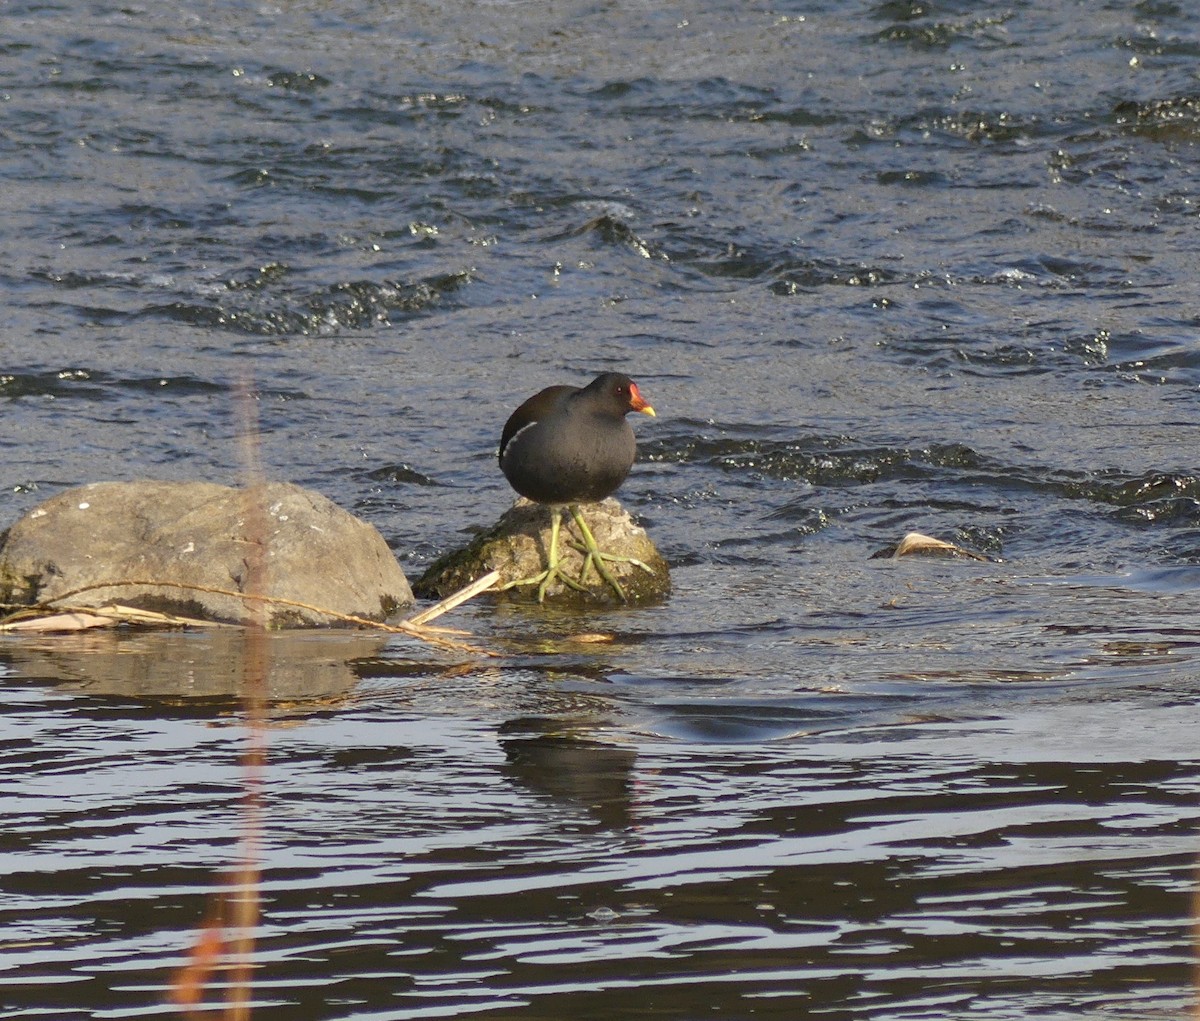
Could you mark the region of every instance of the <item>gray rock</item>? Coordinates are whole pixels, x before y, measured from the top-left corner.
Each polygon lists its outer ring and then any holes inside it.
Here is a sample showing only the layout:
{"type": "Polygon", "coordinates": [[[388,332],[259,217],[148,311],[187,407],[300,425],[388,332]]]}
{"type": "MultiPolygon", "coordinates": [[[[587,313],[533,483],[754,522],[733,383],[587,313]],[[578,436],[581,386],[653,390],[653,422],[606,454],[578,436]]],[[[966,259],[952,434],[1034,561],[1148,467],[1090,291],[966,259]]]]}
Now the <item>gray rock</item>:
{"type": "MultiPolygon", "coordinates": [[[[262,594],[379,621],[414,601],[406,577],[378,531],[314,492],[286,483],[268,483],[241,490],[202,482],[105,482],[82,486],[60,493],[28,513],[9,530],[0,549],[0,601],[19,604],[41,603],[82,587],[102,585],[69,598],[70,605],[95,607],[112,602],[210,620],[240,623],[252,619],[244,601],[236,597],[165,586],[112,586],[117,581],[153,581],[241,592],[247,589],[259,542],[267,544],[262,594]]],[[[337,624],[336,619],[301,608],[268,604],[268,624],[274,628],[337,624]]]]}
{"type": "MultiPolygon", "coordinates": [[[[492,528],[480,534],[465,547],[447,554],[434,563],[413,586],[420,597],[443,598],[488,572],[496,569],[502,575],[499,584],[535,576],[545,569],[552,525],[549,508],[520,498],[492,528]]],[[[669,567],[646,533],[611,496],[599,503],[581,505],[581,511],[602,551],[643,561],[651,570],[616,561],[607,565],[624,590],[630,602],[654,601],[670,593],[669,567]]],[[[587,592],[579,593],[556,581],[546,590],[546,602],[579,603],[618,603],[614,591],[590,569],[586,582],[587,592]]],[[[585,557],[574,547],[581,542],[570,515],[564,510],[559,549],[561,565],[571,577],[578,578],[585,557]]],[[[505,590],[502,595],[517,600],[536,600],[536,585],[505,590]]]]}

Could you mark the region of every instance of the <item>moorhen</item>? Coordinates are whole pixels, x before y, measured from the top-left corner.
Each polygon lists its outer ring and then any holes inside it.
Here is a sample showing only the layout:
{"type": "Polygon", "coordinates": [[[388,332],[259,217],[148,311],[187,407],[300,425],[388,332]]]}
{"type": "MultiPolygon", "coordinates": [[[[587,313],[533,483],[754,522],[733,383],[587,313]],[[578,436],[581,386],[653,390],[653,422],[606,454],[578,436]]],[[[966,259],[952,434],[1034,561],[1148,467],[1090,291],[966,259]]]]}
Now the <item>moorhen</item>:
{"type": "Polygon", "coordinates": [[[590,565],[594,564],[600,576],[623,602],[627,600],[623,589],[605,565],[604,560],[629,560],[601,552],[577,504],[600,501],[614,492],[625,479],[634,462],[636,447],[633,431],[625,416],[633,410],[655,417],[655,410],[643,399],[636,384],[626,375],[604,372],[584,388],[562,385],[547,387],[524,402],[507,420],[500,439],[499,465],[512,486],[522,496],[551,508],[551,533],[546,570],[535,576],[511,582],[504,587],[537,584],[537,600],[542,603],[547,586],[556,578],[575,590],[588,591],[583,583],[590,565]],[[584,542],[586,556],[577,582],[559,568],[558,545],[562,507],[567,506],[584,542]]]}

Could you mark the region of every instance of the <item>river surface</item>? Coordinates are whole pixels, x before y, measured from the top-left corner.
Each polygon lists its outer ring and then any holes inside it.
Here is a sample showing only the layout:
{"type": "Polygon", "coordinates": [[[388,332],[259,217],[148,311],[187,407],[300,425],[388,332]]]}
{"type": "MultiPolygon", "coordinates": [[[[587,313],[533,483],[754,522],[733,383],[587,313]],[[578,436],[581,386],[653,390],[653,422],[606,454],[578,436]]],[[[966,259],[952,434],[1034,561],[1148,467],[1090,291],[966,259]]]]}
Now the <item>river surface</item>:
{"type": "MultiPolygon", "coordinates": [[[[575,613],[476,600],[448,618],[497,656],[484,658],[366,634],[285,636],[272,640],[253,997],[256,1019],[775,1019],[1185,1019],[1193,1016],[1200,769],[1200,188],[1200,22],[1187,2],[652,2],[70,2],[11,0],[0,7],[0,517],[6,525],[63,487],[104,479],[240,480],[238,389],[254,392],[265,473],[316,489],[380,528],[411,578],[511,503],[494,451],[507,413],[539,387],[621,369],[635,377],[659,417],[638,421],[639,462],[619,495],[671,561],[674,593],[660,605],[575,613]],[[870,558],[914,529],[971,547],[988,561],[870,558]]],[[[237,697],[243,649],[222,634],[123,635],[0,641],[0,1015],[66,1021],[171,1015],[171,986],[239,853],[248,733],[237,697]]]]}

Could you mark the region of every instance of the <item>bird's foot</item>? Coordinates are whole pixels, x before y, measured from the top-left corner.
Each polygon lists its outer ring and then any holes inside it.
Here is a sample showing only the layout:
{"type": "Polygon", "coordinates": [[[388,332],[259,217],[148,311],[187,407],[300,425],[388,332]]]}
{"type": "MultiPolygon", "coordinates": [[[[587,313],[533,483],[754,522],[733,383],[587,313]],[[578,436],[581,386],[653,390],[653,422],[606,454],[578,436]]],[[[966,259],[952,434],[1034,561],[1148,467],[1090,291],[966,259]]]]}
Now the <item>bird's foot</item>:
{"type": "Polygon", "coordinates": [[[559,567],[558,546],[561,521],[561,509],[556,506],[551,509],[551,534],[547,552],[547,566],[545,570],[533,576],[508,582],[501,587],[501,592],[516,587],[537,586],[537,601],[543,604],[547,588],[557,580],[567,587],[582,593],[591,592],[586,583],[589,570],[593,566],[601,580],[613,590],[621,602],[629,602],[624,590],[605,562],[630,563],[650,574],[654,573],[652,568],[636,558],[606,553],[600,550],[593,535],[576,505],[568,506],[582,540],[582,544],[570,544],[585,557],[577,579],[569,576],[559,567]]]}
{"type": "Polygon", "coordinates": [[[641,569],[647,573],[653,575],[655,571],[649,565],[637,558],[607,553],[598,549],[591,551],[583,544],[570,543],[571,547],[580,553],[585,555],[585,565],[580,574],[581,579],[585,578],[588,566],[592,563],[598,563],[604,561],[619,563],[626,563],[641,569]]]}
{"type": "Polygon", "coordinates": [[[607,553],[600,550],[592,533],[577,506],[571,505],[569,510],[575,522],[583,541],[582,545],[570,544],[585,556],[579,576],[579,583],[585,583],[589,568],[594,566],[598,575],[616,594],[622,602],[629,602],[622,587],[607,567],[605,562],[628,563],[640,568],[650,574],[654,573],[652,568],[639,559],[607,553]]]}
{"type": "Polygon", "coordinates": [[[537,585],[537,601],[543,604],[547,588],[557,579],[567,586],[577,591],[584,592],[589,591],[583,584],[566,574],[556,563],[537,575],[508,582],[500,587],[500,591],[505,591],[511,588],[537,585]]]}
{"type": "Polygon", "coordinates": [[[544,602],[546,590],[556,579],[562,582],[566,586],[581,592],[588,592],[586,586],[565,574],[559,566],[558,545],[561,521],[561,510],[558,506],[551,508],[551,536],[547,551],[547,568],[538,574],[527,578],[514,580],[500,587],[502,591],[515,587],[537,585],[537,600],[539,604],[544,602]]]}
{"type": "MultiPolygon", "coordinates": [[[[605,554],[599,551],[594,551],[587,550],[579,578],[581,582],[586,579],[589,567],[594,565],[600,578],[611,587],[621,602],[628,602],[627,596],[620,584],[604,564],[605,554]]],[[[613,559],[610,555],[607,559],[613,559]]]]}

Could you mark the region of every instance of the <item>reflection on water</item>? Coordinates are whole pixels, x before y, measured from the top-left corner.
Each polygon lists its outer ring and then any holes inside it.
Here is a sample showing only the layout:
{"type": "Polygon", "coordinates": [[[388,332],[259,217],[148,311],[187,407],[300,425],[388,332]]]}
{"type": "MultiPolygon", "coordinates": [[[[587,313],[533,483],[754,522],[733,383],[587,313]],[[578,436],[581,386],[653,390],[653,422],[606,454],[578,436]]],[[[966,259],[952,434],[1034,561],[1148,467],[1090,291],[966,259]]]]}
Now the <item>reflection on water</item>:
{"type": "MultiPolygon", "coordinates": [[[[205,698],[235,705],[245,689],[246,636],[238,627],[217,627],[194,632],[132,632],[115,628],[0,643],[0,659],[19,677],[58,684],[64,690],[97,697],[164,702],[205,698]]],[[[378,654],[387,642],[379,633],[332,631],[323,633],[301,632],[272,634],[268,640],[265,697],[273,701],[326,702],[331,704],[350,696],[357,679],[353,662],[378,654]]]]}
{"type": "MultiPolygon", "coordinates": [[[[945,697],[942,713],[918,712],[927,679],[868,686],[854,698],[812,695],[826,717],[797,732],[798,700],[784,707],[741,686],[679,676],[641,680],[607,666],[613,651],[546,653],[544,638],[530,635],[526,664],[426,662],[371,635],[287,635],[275,648],[273,689],[256,1017],[503,1015],[536,1018],[698,1016],[716,1004],[734,1014],[862,1016],[866,996],[872,1016],[1030,1016],[1102,1005],[1104,1017],[1184,1016],[1194,961],[1191,934],[1200,762],[1195,753],[1196,680],[1178,686],[1002,684],[945,697]]],[[[134,635],[97,647],[94,685],[52,666],[87,661],[88,650],[5,643],[10,672],[0,744],[5,790],[3,945],[7,1002],[19,1018],[60,1002],[65,1017],[136,1015],[162,998],[221,872],[230,865],[240,821],[239,727],[210,725],[230,703],[147,686],[146,654],[160,662],[237,664],[227,639],[206,635],[134,635]],[[132,653],[125,691],[116,677],[122,645],[132,653]]],[[[521,641],[512,632],[490,636],[515,652],[521,641]]]]}
{"type": "Polygon", "coordinates": [[[592,725],[584,724],[583,736],[573,733],[570,720],[517,720],[502,724],[499,732],[510,775],[530,790],[543,793],[569,807],[582,808],[604,827],[619,831],[634,825],[632,802],[634,769],[637,757],[635,749],[608,744],[586,737],[592,725]]]}

